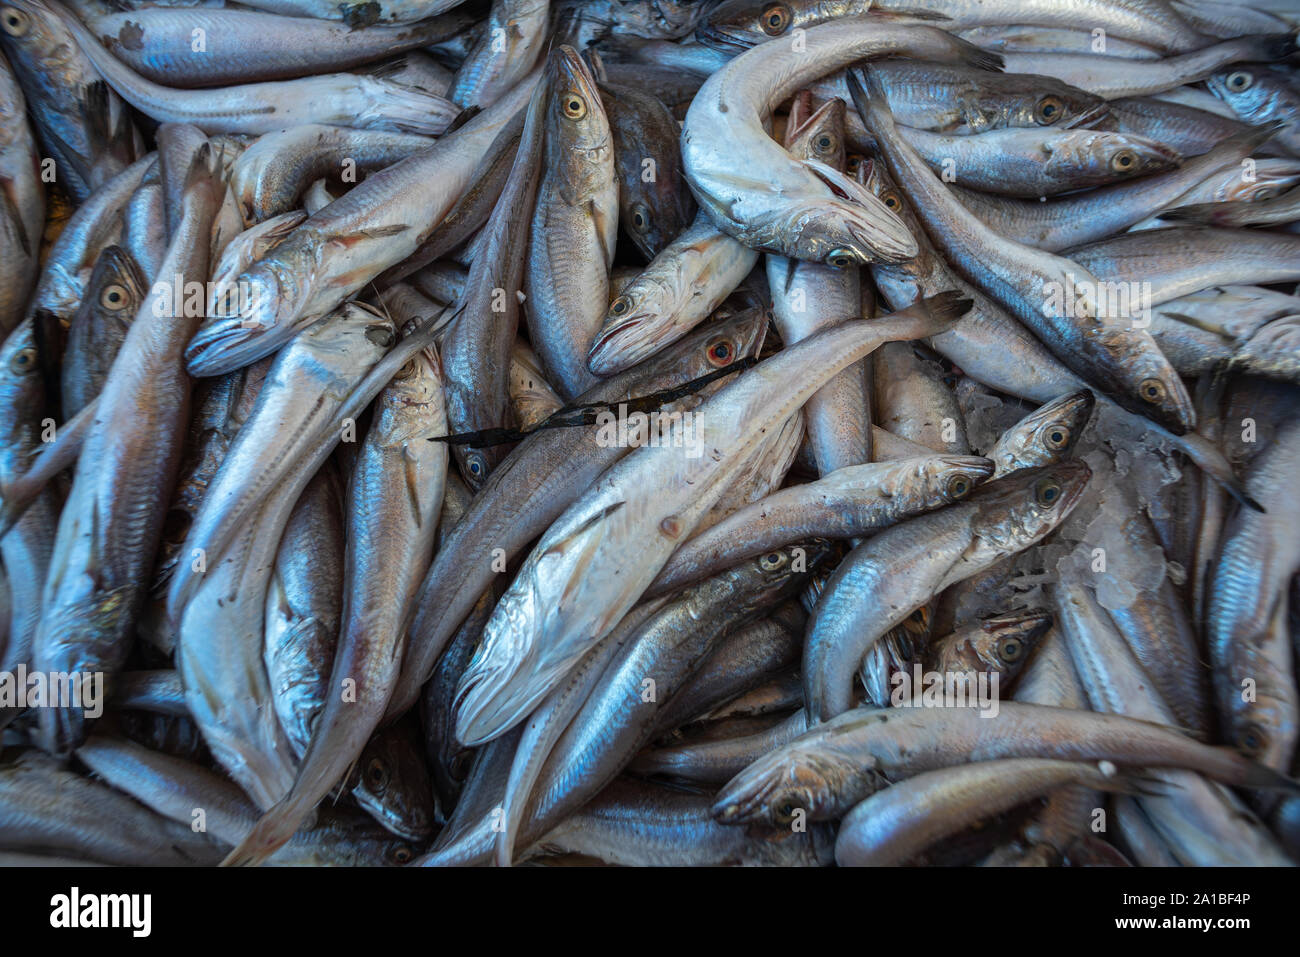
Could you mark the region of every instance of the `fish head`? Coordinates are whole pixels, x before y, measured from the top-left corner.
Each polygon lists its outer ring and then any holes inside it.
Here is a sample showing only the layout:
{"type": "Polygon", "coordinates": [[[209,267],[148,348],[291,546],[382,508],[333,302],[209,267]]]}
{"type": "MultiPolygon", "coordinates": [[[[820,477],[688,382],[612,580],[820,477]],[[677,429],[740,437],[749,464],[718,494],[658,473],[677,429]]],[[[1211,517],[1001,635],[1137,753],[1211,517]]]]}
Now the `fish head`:
{"type": "Polygon", "coordinates": [[[770,248],[792,258],[819,263],[838,269],[854,268],[875,262],[898,263],[915,257],[919,250],[917,241],[901,220],[878,199],[863,190],[850,200],[839,195],[813,194],[790,203],[783,203],[763,230],[775,238],[770,248]]]}
{"type": "MultiPolygon", "coordinates": [[[[36,442],[34,431],[24,442],[21,433],[24,428],[32,428],[39,419],[44,405],[45,377],[36,339],[35,326],[36,319],[28,318],[15,327],[0,347],[0,409],[5,410],[0,419],[0,449],[18,451],[20,447],[36,442]]],[[[14,462],[14,466],[25,468],[25,463],[14,462]]],[[[5,470],[11,466],[5,462],[5,470]]]]}
{"type": "Polygon", "coordinates": [[[147,280],[131,253],[118,245],[110,245],[103,250],[95,264],[82,306],[88,318],[97,323],[117,323],[125,327],[132,323],[140,306],[148,292],[147,280]]]}
{"type": "Polygon", "coordinates": [[[561,45],[552,52],[548,67],[548,85],[550,101],[547,112],[548,172],[560,177],[560,194],[567,205],[578,206],[601,189],[612,172],[613,154],[613,139],[607,115],[595,80],[583,59],[572,47],[561,45]]]}
{"type": "Polygon", "coordinates": [[[726,784],[713,800],[713,819],[722,824],[763,824],[786,829],[800,819],[823,820],[834,812],[831,796],[835,793],[837,782],[847,772],[842,762],[831,759],[815,748],[796,745],[778,749],[760,758],[726,784]]]}
{"type": "Polygon", "coordinates": [[[206,319],[186,348],[185,355],[188,373],[197,377],[221,375],[247,365],[275,351],[318,316],[301,316],[300,304],[305,301],[310,290],[310,279],[305,273],[299,274],[272,259],[257,263],[232,281],[214,287],[210,293],[206,319]]]}
{"type": "Polygon", "coordinates": [[[1057,129],[1087,127],[1109,116],[1107,102],[1101,97],[1077,88],[1055,77],[1029,74],[1004,74],[991,77],[972,91],[974,103],[965,108],[977,110],[983,116],[999,116],[1005,125],[1022,128],[1049,127],[1057,129]]]}
{"type": "Polygon", "coordinates": [[[411,840],[397,836],[377,824],[369,815],[354,808],[334,807],[324,804],[317,810],[317,821],[313,831],[316,862],[322,865],[349,866],[404,866],[416,858],[417,849],[411,840]]]}
{"type": "Polygon", "coordinates": [[[1183,435],[1195,429],[1197,419],[1195,408],[1181,377],[1148,336],[1135,337],[1128,331],[1129,319],[1114,319],[1119,328],[1109,325],[1103,328],[1097,338],[1098,343],[1112,358],[1112,368],[1121,370],[1122,378],[1114,395],[1117,402],[1130,411],[1158,423],[1175,435],[1183,435]]]}
{"type": "Polygon", "coordinates": [[[1114,182],[1177,168],[1183,159],[1179,152],[1153,140],[1130,133],[1110,133],[1104,130],[1075,130],[1061,137],[1060,146],[1052,147],[1045,167],[1049,176],[1068,186],[1075,182],[1114,182]]]}
{"type": "Polygon", "coordinates": [[[726,0],[715,8],[697,29],[696,36],[700,42],[712,48],[733,54],[742,52],[760,43],[790,35],[794,29],[811,27],[834,16],[851,12],[849,2],[811,2],[807,0],[787,0],[783,2],[768,0],[726,0]]]}
{"type": "Polygon", "coordinates": [[[691,290],[682,283],[659,275],[652,270],[648,270],[627,285],[611,303],[589,351],[588,366],[594,375],[607,376],[633,365],[662,348],[674,333],[672,320],[680,311],[683,295],[689,296],[691,290]]]}
{"type": "Polygon", "coordinates": [[[371,428],[380,430],[376,436],[381,445],[393,447],[427,439],[430,435],[445,431],[446,416],[443,368],[435,347],[431,345],[419,350],[394,375],[376,401],[375,418],[371,428]]]}
{"type": "Polygon", "coordinates": [[[4,0],[0,5],[0,43],[13,60],[27,70],[39,73],[50,83],[54,83],[59,75],[66,77],[71,85],[72,78],[79,75],[82,53],[57,13],[38,0],[4,0]]]}
{"type": "Polygon", "coordinates": [[[1275,72],[1269,65],[1261,63],[1238,63],[1205,79],[1209,91],[1229,105],[1237,116],[1248,121],[1261,122],[1279,113],[1279,101],[1289,100],[1293,110],[1300,102],[1300,95],[1287,88],[1281,75],[1275,72]]]}
{"type": "Polygon", "coordinates": [[[1254,177],[1243,177],[1241,168],[1233,167],[1207,180],[1205,185],[1214,184],[1213,201],[1218,203],[1262,201],[1276,197],[1300,184],[1300,160],[1280,158],[1267,158],[1254,161],[1254,177]]]}
{"type": "Polygon", "coordinates": [[[961,501],[969,497],[979,485],[993,476],[994,464],[988,459],[976,456],[942,455],[924,457],[899,463],[899,467],[915,478],[914,488],[903,492],[904,497],[913,499],[928,507],[936,507],[961,501]]]}
{"type": "MultiPolygon", "coordinates": [[[[832,98],[806,115],[793,109],[786,132],[785,149],[797,159],[813,159],[840,170],[845,166],[846,152],[844,129],[846,105],[840,98],[832,98]]],[[[796,98],[795,103],[800,104],[801,100],[796,98]]]]}
{"type": "Polygon", "coordinates": [[[981,556],[1013,554],[1039,541],[1061,524],[1078,503],[1092,474],[1088,466],[1079,459],[1067,459],[1051,465],[1018,471],[979,487],[969,501],[977,509],[972,524],[972,554],[981,556]]]}
{"type": "Polygon", "coordinates": [[[1096,404],[1095,396],[1090,390],[1084,389],[1063,396],[1045,404],[1007,430],[987,456],[995,463],[998,477],[1020,469],[1042,466],[1061,460],[1069,455],[1090,419],[1096,404]]]}
{"type": "Polygon", "coordinates": [[[770,551],[741,563],[720,576],[723,585],[733,589],[737,599],[743,601],[754,611],[758,611],[792,595],[809,577],[839,550],[835,543],[825,539],[810,539],[770,551]]]}
{"type": "Polygon", "coordinates": [[[425,758],[408,717],[374,735],[358,760],[351,792],[359,804],[389,831],[411,841],[425,841],[432,835],[436,812],[431,781],[425,758]]]}
{"type": "Polygon", "coordinates": [[[1018,676],[1042,638],[1050,628],[1053,620],[1050,612],[1042,609],[1032,610],[986,619],[978,624],[969,638],[971,648],[988,673],[999,673],[1004,687],[1018,676]]]}
{"type": "MultiPolygon", "coordinates": [[[[770,317],[766,309],[755,307],[728,314],[719,310],[711,320],[702,324],[681,340],[669,345],[646,360],[662,370],[665,378],[677,382],[684,382],[726,369],[742,359],[756,356],[762,346],[770,317]]],[[[723,385],[725,378],[707,386],[701,394],[708,395],[723,385]]]]}

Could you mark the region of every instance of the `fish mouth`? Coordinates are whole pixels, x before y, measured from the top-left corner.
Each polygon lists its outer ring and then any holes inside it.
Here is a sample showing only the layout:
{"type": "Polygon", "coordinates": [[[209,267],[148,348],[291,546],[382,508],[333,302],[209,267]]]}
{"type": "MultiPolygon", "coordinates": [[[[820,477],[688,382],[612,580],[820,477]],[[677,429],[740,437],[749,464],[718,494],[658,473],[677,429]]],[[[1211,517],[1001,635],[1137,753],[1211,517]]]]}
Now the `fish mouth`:
{"type": "Polygon", "coordinates": [[[892,264],[904,263],[916,257],[919,251],[919,246],[915,238],[901,221],[881,203],[880,207],[888,218],[873,218],[866,214],[876,210],[863,210],[850,218],[846,218],[846,227],[857,244],[865,250],[866,262],[875,261],[892,264]]]}
{"type": "Polygon", "coordinates": [[[203,326],[186,347],[185,354],[186,368],[190,375],[199,378],[223,375],[244,367],[272,353],[291,338],[302,325],[298,323],[282,323],[263,326],[236,316],[210,321],[203,326]]]}
{"type": "Polygon", "coordinates": [[[644,325],[651,318],[649,314],[640,313],[619,321],[598,334],[589,352],[588,367],[593,374],[599,376],[609,376],[629,368],[662,346],[658,336],[654,337],[655,341],[646,340],[631,349],[624,340],[631,338],[631,333],[644,325]]]}
{"type": "Polygon", "coordinates": [[[1053,614],[1046,609],[1036,608],[1021,612],[1004,615],[984,620],[981,627],[985,632],[994,633],[1012,632],[1028,637],[1036,637],[1044,633],[1053,623],[1053,614]]]}
{"type": "Polygon", "coordinates": [[[469,748],[482,746],[507,732],[538,704],[548,691],[547,685],[525,694],[528,676],[514,661],[504,665],[484,663],[477,666],[472,661],[458,686],[453,702],[455,739],[463,746],[469,748]]]}
{"type": "Polygon", "coordinates": [[[1060,476],[1066,489],[1060,509],[1061,521],[1075,508],[1081,499],[1093,474],[1091,469],[1082,459],[1070,459],[1064,461],[1053,468],[1060,476]]]}
{"type": "Polygon", "coordinates": [[[758,44],[744,28],[731,27],[724,25],[717,25],[706,22],[699,25],[695,32],[696,40],[714,50],[735,55],[745,52],[758,44]]]}
{"type": "Polygon", "coordinates": [[[721,824],[730,825],[757,823],[765,819],[763,813],[765,796],[773,790],[773,785],[770,780],[755,789],[745,780],[748,776],[746,771],[742,773],[722,788],[711,807],[710,812],[714,820],[721,824]]]}

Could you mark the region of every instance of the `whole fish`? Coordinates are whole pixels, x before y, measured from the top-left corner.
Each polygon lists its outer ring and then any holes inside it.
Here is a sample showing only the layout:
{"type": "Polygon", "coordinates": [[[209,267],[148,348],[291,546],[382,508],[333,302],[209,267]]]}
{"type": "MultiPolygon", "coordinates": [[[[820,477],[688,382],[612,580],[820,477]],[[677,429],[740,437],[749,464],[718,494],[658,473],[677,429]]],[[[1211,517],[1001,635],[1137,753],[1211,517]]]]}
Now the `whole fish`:
{"type": "MultiPolygon", "coordinates": [[[[592,426],[579,430],[540,430],[521,443],[489,478],[472,503],[469,512],[441,548],[422,585],[410,626],[408,650],[389,716],[399,713],[419,698],[419,690],[433,672],[437,659],[458,625],[501,571],[550,525],[611,465],[631,451],[629,444],[597,441],[598,427],[592,426]]],[[[657,358],[604,382],[582,397],[589,401],[618,401],[680,384],[698,376],[724,369],[758,351],[767,317],[756,309],[687,338],[657,358]]]]}
{"type": "Polygon", "coordinates": [[[821,332],[773,357],[705,401],[695,413],[703,431],[694,440],[713,450],[694,458],[674,440],[638,449],[610,470],[548,529],[501,600],[458,691],[457,737],[465,744],[483,743],[514,725],[632,605],[657,574],[673,550],[721,495],[726,482],[744,463],[744,452],[803,403],[826,380],[883,342],[939,332],[964,312],[965,302],[953,297],[922,305],[918,310],[869,323],[848,322],[821,332]],[[627,556],[631,541],[638,542],[635,565],[627,565],[613,556],[627,556]]]}
{"type": "Polygon", "coordinates": [[[984,570],[998,560],[1039,541],[1065,520],[1077,503],[1092,473],[1080,460],[1068,460],[1057,465],[1019,471],[975,490],[966,500],[928,515],[909,519],[857,547],[834,571],[810,617],[802,671],[810,724],[835,718],[851,706],[853,676],[858,663],[883,632],[898,624],[939,590],[984,570]]]}
{"type": "Polygon", "coordinates": [[[1049,74],[1079,88],[1109,99],[1150,95],[1205,79],[1230,64],[1247,61],[1269,61],[1283,58],[1296,51],[1294,38],[1285,33],[1277,36],[1243,37],[1204,47],[1196,51],[1154,60],[1142,59],[1099,58],[1088,53],[1004,53],[1005,69],[1010,73],[1049,74]]]}
{"type": "Polygon", "coordinates": [[[1163,206],[1186,200],[1192,190],[1205,183],[1216,174],[1226,172],[1239,178],[1243,161],[1272,134],[1272,130],[1247,131],[1230,137],[1177,168],[1150,178],[1140,178],[1042,202],[991,195],[955,184],[950,188],[963,205],[1001,235],[1041,250],[1053,252],[1115,235],[1157,213],[1164,217],[1163,206]]]}
{"type": "Polygon", "coordinates": [[[648,263],[688,226],[695,214],[695,204],[683,177],[678,143],[681,130],[669,109],[653,95],[629,85],[603,80],[598,84],[614,143],[614,155],[619,181],[619,220],[624,234],[641,252],[648,263]]]}
{"type": "Polygon", "coordinates": [[[440,361],[431,351],[412,360],[378,398],[376,416],[359,452],[349,486],[342,617],[329,694],[312,726],[311,743],[304,755],[292,790],[273,807],[225,861],[226,865],[260,863],[288,840],[307,814],[346,773],[385,714],[401,661],[402,623],[431,557],[436,525],[441,508],[448,458],[447,446],[428,440],[447,431],[440,361]]]}
{"type": "MultiPolygon", "coordinates": [[[[129,111],[120,97],[101,80],[92,63],[58,14],[39,0],[7,0],[0,9],[0,41],[20,83],[44,154],[54,161],[55,182],[61,183],[76,204],[84,203],[92,192],[130,165],[143,151],[129,111]]],[[[16,165],[10,176],[23,176],[22,165],[16,165]]],[[[16,103],[19,114],[23,104],[16,103]]]]}
{"type": "MultiPolygon", "coordinates": [[[[766,267],[775,323],[785,345],[791,345],[826,326],[861,313],[860,271],[855,267],[839,269],[768,254],[766,267]]],[[[865,363],[844,370],[810,398],[805,408],[810,451],[821,475],[841,468],[863,464],[871,459],[872,398],[868,388],[869,373],[865,363]]],[[[796,159],[820,161],[836,171],[845,170],[844,101],[835,98],[814,112],[804,108],[803,98],[796,98],[787,126],[785,148],[796,159]]]]}
{"type": "Polygon", "coordinates": [[[648,596],[663,594],[712,574],[730,564],[807,537],[857,537],[934,508],[962,500],[993,472],[989,462],[978,457],[936,456],[847,467],[833,472],[818,481],[779,490],[736,512],[695,536],[676,549],[647,591],[648,596]]]}
{"type": "Polygon", "coordinates": [[[1288,772],[1296,745],[1298,705],[1291,645],[1284,622],[1288,582],[1300,566],[1300,555],[1288,516],[1291,501],[1282,489],[1300,448],[1300,431],[1293,421],[1282,420],[1275,438],[1252,465],[1247,480],[1251,493],[1268,509],[1267,516],[1243,510],[1229,520],[1214,568],[1206,626],[1218,712],[1228,738],[1244,751],[1275,768],[1288,772]]]}
{"type": "Polygon", "coordinates": [[[1083,784],[1099,790],[1126,792],[1136,787],[1133,777],[1119,774],[1113,765],[1042,759],[991,760],[926,772],[876,792],[846,814],[837,833],[835,855],[838,866],[885,866],[903,864],[942,839],[954,835],[975,822],[1062,787],[1083,784]]]}
{"type": "Polygon", "coordinates": [[[958,270],[1027,325],[1063,363],[1128,409],[1158,422],[1177,435],[1195,428],[1194,411],[1183,384],[1146,331],[1114,303],[1105,302],[1096,281],[1084,264],[1026,247],[997,235],[960,204],[928,169],[898,132],[868,69],[865,77],[872,91],[869,98],[853,81],[855,103],[879,140],[892,176],[909,196],[915,213],[958,270]]]}
{"type": "Polygon", "coordinates": [[[1103,186],[1176,168],[1181,163],[1181,156],[1161,143],[1132,134],[1092,130],[1047,129],[1006,129],[989,131],[973,136],[961,136],[903,129],[903,137],[936,173],[962,187],[1003,196],[1038,198],[1095,186],[1103,186]]]}
{"type": "Polygon", "coordinates": [[[891,55],[908,55],[985,67],[996,66],[999,59],[929,26],[883,25],[866,17],[808,29],[798,50],[786,44],[760,44],[726,64],[706,81],[690,107],[682,132],[682,152],[686,178],[701,207],[721,230],[752,247],[843,269],[881,259],[895,262],[915,255],[916,244],[896,216],[859,184],[818,161],[798,160],[783,151],[763,130],[763,122],[777,104],[815,78],[859,59],[891,55]],[[737,169],[734,159],[738,152],[748,157],[744,170],[737,169]]]}
{"type": "MultiPolygon", "coordinates": [[[[0,180],[0,195],[3,207],[0,211],[0,260],[10,280],[0,298],[0,329],[7,334],[18,324],[37,276],[40,241],[44,223],[45,205],[44,187],[40,178],[40,159],[31,127],[26,118],[26,100],[7,62],[0,60],[0,113],[12,119],[0,135],[0,168],[5,171],[0,180]]],[[[6,23],[0,14],[0,24],[6,23]]]]}
{"type": "MultiPolygon", "coordinates": [[[[191,397],[191,382],[181,363],[182,351],[199,318],[178,304],[182,290],[173,287],[207,273],[208,237],[221,193],[212,151],[205,142],[195,153],[186,178],[180,227],[172,238],[162,271],[172,281],[155,286],[141,305],[101,390],[94,425],[85,439],[69,498],[60,516],[34,649],[34,665],[42,670],[74,673],[117,672],[130,649],[133,621],[143,604],[154,553],[161,537],[167,497],[176,482],[191,397]]],[[[84,707],[43,708],[40,716],[44,744],[51,752],[64,753],[85,739],[84,707]]]]}
{"type": "MultiPolygon", "coordinates": [[[[441,343],[446,379],[446,414],[451,434],[512,426],[513,420],[509,403],[509,379],[512,351],[517,337],[531,213],[537,196],[545,114],[548,108],[549,82],[542,82],[535,88],[515,160],[492,214],[476,241],[480,244],[471,265],[456,314],[441,343]]],[[[461,471],[473,490],[478,490],[505,453],[505,448],[454,446],[453,453],[461,471]]]]}
{"type": "MultiPolygon", "coordinates": [[[[1204,37],[1160,0],[1124,0],[1118,3],[1105,0],[1085,0],[1079,3],[1056,0],[1037,0],[1028,4],[1011,0],[946,0],[935,12],[943,15],[945,28],[1022,25],[1077,28],[1089,32],[1099,27],[1105,34],[1148,45],[1167,53],[1198,49],[1207,43],[1204,37]]],[[[911,15],[926,8],[905,0],[788,0],[782,3],[767,3],[762,0],[727,0],[711,13],[698,32],[702,41],[749,45],[843,17],[865,14],[869,10],[911,15]]]]}
{"type": "Polygon", "coordinates": [[[552,385],[568,401],[590,388],[595,381],[585,359],[608,303],[608,276],[617,238],[619,185],[615,174],[612,134],[595,80],[574,49],[562,45],[551,57],[547,70],[548,101],[545,119],[546,151],[531,226],[524,290],[529,305],[527,315],[530,337],[552,385]]]}
{"type": "Polygon", "coordinates": [[[399,25],[374,25],[359,29],[335,21],[280,15],[256,10],[213,7],[174,7],[156,6],[121,12],[110,12],[87,18],[87,24],[113,55],[146,79],[172,87],[203,87],[283,79],[344,70],[411,49],[432,44],[463,29],[467,19],[456,14],[399,25]],[[204,42],[202,51],[195,51],[196,29],[204,42]]]}
{"type": "Polygon", "coordinates": [[[532,86],[526,79],[510,95],[430,147],[367,178],[344,197],[303,222],[288,237],[234,281],[240,292],[233,303],[227,294],[208,304],[207,320],[186,351],[187,368],[193,376],[212,376],[233,370],[275,351],[295,333],[325,314],[380,273],[414,252],[464,191],[474,167],[497,134],[529,97],[532,86]]]}
{"type": "Polygon", "coordinates": [[[310,743],[312,729],[329,694],[329,680],[338,640],[341,613],[344,537],[341,482],[336,469],[327,464],[312,479],[294,507],[278,547],[266,597],[265,612],[264,657],[275,711],[296,757],[301,758],[310,743]]]}
{"type": "Polygon", "coordinates": [[[786,828],[800,810],[810,822],[838,818],[889,781],[957,763],[1016,757],[1061,758],[1071,760],[1109,760],[1116,763],[1195,770],[1217,780],[1247,787],[1290,790],[1294,782],[1228,748],[1206,746],[1158,724],[1117,715],[1003,701],[996,717],[986,719],[978,707],[853,709],[815,728],[755,762],[729,782],[715,798],[714,819],[734,825],[762,822],[786,828]]]}
{"type": "Polygon", "coordinates": [[[443,98],[380,76],[342,73],[324,74],[304,78],[192,90],[168,88],[140,76],[108,52],[85,26],[57,0],[21,0],[26,3],[41,4],[58,16],[80,49],[102,77],[124,100],[155,121],[192,124],[207,133],[266,133],[297,123],[353,124],[360,127],[437,135],[445,130],[458,111],[443,98]]]}

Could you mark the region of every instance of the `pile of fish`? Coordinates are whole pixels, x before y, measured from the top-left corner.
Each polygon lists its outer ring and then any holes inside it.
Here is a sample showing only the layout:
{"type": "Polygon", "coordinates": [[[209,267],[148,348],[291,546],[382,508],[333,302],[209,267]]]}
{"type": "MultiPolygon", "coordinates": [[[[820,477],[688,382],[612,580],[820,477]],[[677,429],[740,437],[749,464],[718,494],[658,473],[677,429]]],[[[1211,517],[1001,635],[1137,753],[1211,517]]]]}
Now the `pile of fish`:
{"type": "Polygon", "coordinates": [[[0,328],[0,863],[363,865],[1283,865],[1300,861],[1300,496],[1300,10],[1293,0],[466,0],[0,0],[0,328]]]}

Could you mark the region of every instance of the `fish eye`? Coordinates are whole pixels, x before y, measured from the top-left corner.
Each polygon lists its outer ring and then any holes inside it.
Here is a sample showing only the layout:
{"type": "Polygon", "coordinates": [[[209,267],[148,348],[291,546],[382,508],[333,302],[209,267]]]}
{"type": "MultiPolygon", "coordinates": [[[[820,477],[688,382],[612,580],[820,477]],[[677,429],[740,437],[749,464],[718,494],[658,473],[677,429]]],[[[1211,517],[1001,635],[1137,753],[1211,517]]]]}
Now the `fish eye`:
{"type": "Polygon", "coordinates": [[[1268,736],[1261,728],[1252,724],[1243,729],[1237,737],[1237,747],[1247,755],[1253,757],[1262,753],[1268,746],[1269,741],[1268,736]]]}
{"type": "Polygon", "coordinates": [[[791,14],[789,9],[785,4],[777,3],[769,6],[763,11],[760,23],[763,32],[770,36],[779,36],[787,29],[791,21],[791,14]]]}
{"type": "Polygon", "coordinates": [[[1064,103],[1060,98],[1054,95],[1049,95],[1042,98],[1035,107],[1035,121],[1040,125],[1049,125],[1057,121],[1064,113],[1064,103]]]}
{"type": "Polygon", "coordinates": [[[1056,450],[1064,449],[1070,441],[1070,429],[1064,425],[1054,424],[1047,429],[1045,435],[1045,441],[1049,448],[1056,450]]]}
{"type": "Polygon", "coordinates": [[[894,190],[886,190],[880,194],[881,201],[886,207],[892,211],[899,211],[902,207],[901,197],[894,190]]]}
{"type": "Polygon", "coordinates": [[[399,845],[392,850],[391,859],[398,864],[405,864],[412,860],[414,856],[412,849],[405,845],[399,845]]]}
{"type": "Polygon", "coordinates": [[[1153,403],[1162,401],[1167,396],[1167,391],[1163,382],[1155,378],[1149,378],[1142,381],[1139,386],[1139,394],[1145,400],[1153,403]]]}
{"type": "Polygon", "coordinates": [[[848,268],[857,260],[851,250],[839,248],[831,251],[827,258],[827,264],[834,268],[841,269],[848,268]]]}
{"type": "Polygon", "coordinates": [[[1112,158],[1110,164],[1112,169],[1116,172],[1129,172],[1137,168],[1138,164],[1138,160],[1136,154],[1131,150],[1125,149],[1117,152],[1112,158]]]}
{"type": "Polygon", "coordinates": [[[562,98],[562,106],[565,116],[574,120],[582,119],[587,113],[587,106],[585,101],[581,96],[574,92],[566,92],[562,98]]]}
{"type": "Polygon", "coordinates": [[[729,341],[722,339],[709,344],[706,354],[709,360],[713,365],[721,367],[730,364],[734,356],[734,349],[729,341]]]}
{"type": "Polygon", "coordinates": [[[1228,76],[1225,82],[1227,89],[1233,92],[1242,92],[1250,88],[1253,84],[1253,75],[1246,71],[1235,71],[1228,76]]]}
{"type": "Polygon", "coordinates": [[[1043,478],[1036,483],[1034,490],[1035,501],[1040,506],[1046,508],[1052,507],[1059,501],[1061,494],[1061,485],[1053,478],[1043,478]]]}
{"type": "Polygon", "coordinates": [[[100,304],[106,308],[116,311],[125,307],[128,297],[126,289],[120,284],[113,283],[104,288],[100,297],[100,304]]]}
{"type": "Polygon", "coordinates": [[[759,566],[764,571],[773,571],[778,569],[786,563],[786,555],[778,550],[764,555],[759,559],[759,566]]]}
{"type": "Polygon", "coordinates": [[[482,456],[476,452],[472,452],[466,455],[466,468],[470,478],[477,479],[484,477],[486,468],[482,456]]]}
{"type": "Polygon", "coordinates": [[[650,226],[650,218],[649,211],[642,203],[635,203],[632,208],[632,225],[635,232],[643,234],[649,230],[650,226]]]}
{"type": "Polygon", "coordinates": [[[389,773],[383,761],[375,757],[369,762],[366,772],[366,778],[368,786],[373,792],[382,794],[387,788],[389,781],[389,773]]]}
{"type": "Polygon", "coordinates": [[[612,302],[609,308],[609,312],[612,316],[621,317],[629,313],[632,307],[631,300],[626,296],[620,296],[612,302]]]}
{"type": "Polygon", "coordinates": [[[949,479],[946,487],[946,491],[949,497],[953,499],[960,499],[966,496],[971,490],[973,485],[969,477],[963,474],[958,474],[949,479]]]}
{"type": "Polygon", "coordinates": [[[1014,662],[1020,658],[1023,652],[1023,645],[1018,639],[1012,638],[1008,638],[1001,643],[999,650],[999,656],[1005,661],[1010,662],[1014,662]]]}
{"type": "Polygon", "coordinates": [[[833,137],[824,133],[816,139],[814,146],[817,151],[823,153],[831,151],[835,144],[833,137]]]}
{"type": "Polygon", "coordinates": [[[365,336],[370,342],[383,348],[390,347],[395,340],[394,330],[390,326],[384,325],[377,324],[366,327],[365,336]]]}
{"type": "Polygon", "coordinates": [[[800,808],[793,800],[786,800],[775,809],[775,819],[777,824],[786,825],[792,823],[796,815],[800,808]]]}
{"type": "Polygon", "coordinates": [[[6,8],[0,18],[0,24],[3,28],[4,32],[11,36],[20,37],[26,34],[30,26],[30,18],[23,12],[13,8],[6,8]]]}
{"type": "Polygon", "coordinates": [[[15,373],[20,374],[24,374],[28,372],[36,366],[37,354],[34,348],[29,347],[20,350],[14,354],[10,362],[10,369],[15,373]]]}

